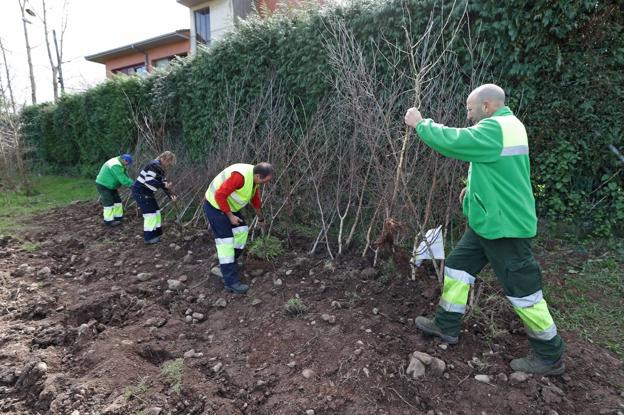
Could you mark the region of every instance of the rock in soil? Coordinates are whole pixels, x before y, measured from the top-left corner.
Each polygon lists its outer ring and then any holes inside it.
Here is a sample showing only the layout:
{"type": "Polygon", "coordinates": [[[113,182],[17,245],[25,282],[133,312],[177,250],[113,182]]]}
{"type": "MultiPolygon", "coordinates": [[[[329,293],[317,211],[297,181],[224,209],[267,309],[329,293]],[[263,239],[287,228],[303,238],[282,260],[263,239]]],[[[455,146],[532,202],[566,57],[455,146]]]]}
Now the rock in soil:
{"type": "Polygon", "coordinates": [[[413,356],[408,367],[406,371],[407,374],[412,376],[415,379],[419,378],[425,375],[426,370],[424,365],[418,358],[414,357],[413,356]]]}

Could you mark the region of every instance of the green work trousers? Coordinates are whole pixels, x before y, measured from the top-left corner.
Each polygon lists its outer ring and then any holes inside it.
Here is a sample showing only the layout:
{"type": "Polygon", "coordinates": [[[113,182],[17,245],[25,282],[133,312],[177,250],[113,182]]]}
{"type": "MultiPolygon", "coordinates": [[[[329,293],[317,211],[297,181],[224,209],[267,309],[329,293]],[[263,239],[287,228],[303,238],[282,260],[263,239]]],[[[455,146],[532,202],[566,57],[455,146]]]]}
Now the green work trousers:
{"type": "Polygon", "coordinates": [[[470,287],[474,284],[475,277],[490,262],[496,276],[513,308],[524,324],[530,344],[537,356],[550,361],[560,359],[566,346],[559,335],[543,296],[541,271],[538,264],[532,255],[531,240],[526,238],[503,238],[492,240],[484,239],[469,228],[446,260],[444,272],[444,285],[441,298],[436,311],[435,324],[446,334],[458,337],[462,318],[466,310],[470,287]]]}

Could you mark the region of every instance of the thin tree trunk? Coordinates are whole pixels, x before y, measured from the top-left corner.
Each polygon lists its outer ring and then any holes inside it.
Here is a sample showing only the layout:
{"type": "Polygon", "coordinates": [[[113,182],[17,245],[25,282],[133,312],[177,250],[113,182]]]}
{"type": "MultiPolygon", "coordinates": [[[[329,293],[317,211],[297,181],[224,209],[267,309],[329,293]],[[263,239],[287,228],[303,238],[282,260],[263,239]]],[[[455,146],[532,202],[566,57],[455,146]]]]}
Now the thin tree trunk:
{"type": "MultiPolygon", "coordinates": [[[[52,76],[53,95],[55,103],[58,101],[58,74],[57,76],[58,69],[53,59],[49,37],[48,33],[47,16],[46,4],[45,0],[42,0],[43,16],[43,20],[45,40],[46,47],[47,53],[51,68],[52,76]]],[[[55,46],[56,44],[56,36],[55,38],[55,46]]],[[[58,58],[58,52],[57,54],[57,60],[58,58]]]]}
{"type": "Polygon", "coordinates": [[[9,69],[6,57],[6,53],[1,39],[0,40],[0,48],[2,52],[5,71],[7,79],[7,86],[9,93],[9,98],[11,102],[11,106],[13,114],[17,114],[13,92],[12,87],[12,82],[11,82],[9,69]]]}
{"type": "Polygon", "coordinates": [[[25,2],[18,0],[22,17],[24,34],[26,46],[27,54],[27,58],[29,69],[30,80],[31,88],[31,95],[32,103],[35,104],[37,103],[36,94],[36,87],[33,67],[31,53],[31,49],[28,36],[27,22],[24,9],[25,7],[25,2]]]}

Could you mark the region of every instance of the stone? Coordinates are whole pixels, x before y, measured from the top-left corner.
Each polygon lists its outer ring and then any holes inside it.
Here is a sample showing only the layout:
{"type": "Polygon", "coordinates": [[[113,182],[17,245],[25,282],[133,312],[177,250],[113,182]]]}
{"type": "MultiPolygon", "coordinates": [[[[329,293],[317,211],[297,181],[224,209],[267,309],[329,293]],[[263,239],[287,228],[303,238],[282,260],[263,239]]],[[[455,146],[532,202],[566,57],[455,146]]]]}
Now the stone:
{"type": "Polygon", "coordinates": [[[256,268],[258,269],[254,269],[249,272],[252,277],[259,277],[265,274],[265,271],[262,269],[256,268]]]}
{"type": "Polygon", "coordinates": [[[36,274],[38,278],[46,278],[51,276],[51,270],[48,266],[41,268],[36,274]]]}
{"type": "Polygon", "coordinates": [[[379,313],[378,307],[377,309],[376,307],[372,309],[372,313],[375,315],[378,315],[379,313]]]}
{"type": "Polygon", "coordinates": [[[143,412],[144,414],[145,415],[159,415],[162,413],[163,409],[159,407],[150,407],[143,412]]]}
{"type": "Polygon", "coordinates": [[[326,314],[322,314],[321,317],[322,320],[329,323],[330,324],[334,324],[336,321],[336,317],[333,315],[326,314]]]}
{"type": "Polygon", "coordinates": [[[530,375],[524,372],[514,372],[509,376],[509,380],[512,384],[516,384],[524,382],[529,379],[530,375]]]}
{"type": "Polygon", "coordinates": [[[412,356],[411,360],[406,372],[408,375],[412,375],[413,378],[416,379],[425,375],[425,367],[423,363],[417,358],[413,356],[412,356]]]}
{"type": "Polygon", "coordinates": [[[294,270],[290,269],[286,271],[285,274],[287,276],[291,275],[293,272],[293,271],[294,270]]]}
{"type": "Polygon", "coordinates": [[[167,279],[168,287],[171,290],[178,290],[184,288],[184,284],[178,280],[170,279],[168,281],[167,279]]]}
{"type": "Polygon", "coordinates": [[[181,275],[178,279],[180,282],[184,283],[188,281],[188,276],[186,275],[181,275]]]}
{"type": "Polygon", "coordinates": [[[25,263],[23,263],[18,266],[14,273],[14,275],[19,276],[30,276],[35,272],[34,268],[25,263]]]}
{"type": "Polygon", "coordinates": [[[190,253],[189,253],[183,257],[183,263],[187,264],[193,261],[193,255],[190,253]]]}
{"type": "Polygon", "coordinates": [[[220,278],[223,278],[223,276],[219,266],[215,266],[211,268],[210,272],[211,274],[216,276],[220,278]]]}
{"type": "Polygon", "coordinates": [[[433,357],[426,353],[418,351],[413,352],[413,357],[417,358],[419,360],[425,365],[430,365],[433,359],[433,357]]]}
{"type": "Polygon", "coordinates": [[[204,314],[196,312],[195,312],[193,313],[192,314],[192,318],[197,320],[200,321],[204,320],[205,317],[204,314]]]}
{"type": "Polygon", "coordinates": [[[446,364],[443,360],[434,357],[429,367],[430,372],[434,375],[437,376],[442,376],[446,369],[446,364]]]}
{"type": "Polygon", "coordinates": [[[476,380],[483,383],[488,383],[488,385],[491,381],[490,377],[487,375],[479,374],[474,376],[475,380],[476,380]]]}
{"type": "Polygon", "coordinates": [[[214,365],[212,369],[214,373],[219,373],[222,369],[223,368],[223,364],[220,362],[219,362],[215,365],[214,365]]]}
{"type": "Polygon", "coordinates": [[[294,361],[289,361],[291,362],[287,363],[287,365],[289,368],[293,368],[296,367],[296,362],[294,361]]]}
{"type": "Polygon", "coordinates": [[[378,272],[375,268],[371,267],[367,267],[369,268],[366,268],[360,272],[360,276],[364,279],[368,279],[367,280],[376,278],[378,274],[378,272]]]}
{"type": "Polygon", "coordinates": [[[227,301],[223,298],[218,298],[213,304],[214,307],[223,308],[225,308],[227,305],[227,301]]]}
{"type": "Polygon", "coordinates": [[[80,412],[77,410],[73,410],[75,411],[72,411],[70,415],[80,415],[80,412]]]}
{"type": "Polygon", "coordinates": [[[193,349],[190,350],[184,353],[184,358],[195,358],[202,357],[203,355],[203,353],[199,352],[197,352],[193,349]]]}
{"type": "Polygon", "coordinates": [[[334,301],[331,302],[331,307],[337,309],[343,308],[342,307],[342,306],[340,302],[334,300],[334,301]]]}
{"type": "Polygon", "coordinates": [[[307,410],[306,411],[306,415],[315,415],[315,411],[311,409],[307,410]]]}
{"type": "Polygon", "coordinates": [[[440,345],[439,343],[439,347],[443,350],[447,350],[448,346],[446,343],[441,343],[440,345]]]}
{"type": "Polygon", "coordinates": [[[545,403],[549,404],[553,404],[560,403],[562,400],[561,396],[554,390],[552,386],[547,386],[549,387],[544,387],[542,390],[542,396],[544,400],[545,403]]]}
{"type": "Polygon", "coordinates": [[[147,320],[144,324],[145,327],[151,326],[156,327],[160,327],[164,326],[167,322],[167,319],[162,317],[152,317],[147,320]]]}
{"type": "Polygon", "coordinates": [[[192,323],[193,321],[193,319],[191,315],[187,315],[185,318],[185,321],[188,323],[192,323]]]}
{"type": "Polygon", "coordinates": [[[259,298],[254,298],[251,303],[252,306],[254,306],[258,305],[262,303],[262,300],[258,299],[259,298]]]}
{"type": "Polygon", "coordinates": [[[302,372],[302,376],[307,379],[312,378],[310,377],[314,376],[314,371],[310,369],[304,369],[302,372]]]}
{"type": "Polygon", "coordinates": [[[273,286],[282,286],[283,284],[282,280],[278,278],[279,279],[274,280],[273,284],[275,285],[273,286]]]}
{"type": "Polygon", "coordinates": [[[105,408],[102,413],[104,415],[112,415],[120,413],[121,411],[124,407],[126,403],[126,398],[122,395],[121,395],[114,400],[114,402],[105,408]]]}
{"type": "Polygon", "coordinates": [[[150,279],[151,279],[152,275],[151,273],[144,272],[142,273],[137,274],[136,278],[140,281],[146,281],[150,279]]]}

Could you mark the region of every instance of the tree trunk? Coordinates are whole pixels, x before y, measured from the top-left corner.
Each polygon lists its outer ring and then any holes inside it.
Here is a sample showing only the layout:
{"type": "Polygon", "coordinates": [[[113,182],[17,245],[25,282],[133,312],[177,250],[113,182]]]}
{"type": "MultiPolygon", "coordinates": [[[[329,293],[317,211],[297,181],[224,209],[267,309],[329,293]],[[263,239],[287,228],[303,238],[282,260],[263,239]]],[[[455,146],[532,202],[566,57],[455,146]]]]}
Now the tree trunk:
{"type": "Polygon", "coordinates": [[[31,89],[31,93],[32,103],[35,104],[37,103],[36,94],[36,87],[33,68],[31,53],[31,48],[29,42],[27,26],[27,22],[25,14],[25,2],[18,0],[22,17],[24,33],[27,53],[27,58],[29,69],[31,89]]]}

